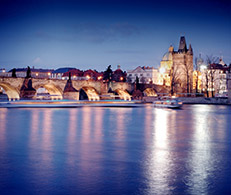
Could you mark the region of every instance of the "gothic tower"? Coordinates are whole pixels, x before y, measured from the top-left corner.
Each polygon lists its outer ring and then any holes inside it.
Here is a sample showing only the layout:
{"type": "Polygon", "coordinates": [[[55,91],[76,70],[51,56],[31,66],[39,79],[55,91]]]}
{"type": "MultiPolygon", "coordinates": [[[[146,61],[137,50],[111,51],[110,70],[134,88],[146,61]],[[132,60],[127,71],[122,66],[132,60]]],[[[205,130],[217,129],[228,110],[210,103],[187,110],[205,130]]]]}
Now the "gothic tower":
{"type": "Polygon", "coordinates": [[[193,51],[190,43],[188,50],[187,47],[186,41],[184,36],[183,35],[180,39],[179,47],[177,52],[174,52],[173,57],[173,67],[174,65],[178,72],[178,79],[180,84],[181,92],[188,93],[192,92],[193,76],[193,51]]]}
{"type": "Polygon", "coordinates": [[[177,51],[174,51],[174,49],[171,45],[169,48],[169,51],[165,53],[160,64],[160,71],[165,72],[163,75],[165,78],[165,82],[168,82],[167,86],[170,86],[171,78],[169,77],[171,73],[172,69],[176,70],[176,74],[175,76],[177,80],[177,92],[181,92],[185,93],[188,92],[188,93],[192,92],[193,76],[193,50],[191,45],[191,43],[187,49],[187,47],[186,40],[184,36],[181,36],[180,39],[179,46],[177,51]]]}

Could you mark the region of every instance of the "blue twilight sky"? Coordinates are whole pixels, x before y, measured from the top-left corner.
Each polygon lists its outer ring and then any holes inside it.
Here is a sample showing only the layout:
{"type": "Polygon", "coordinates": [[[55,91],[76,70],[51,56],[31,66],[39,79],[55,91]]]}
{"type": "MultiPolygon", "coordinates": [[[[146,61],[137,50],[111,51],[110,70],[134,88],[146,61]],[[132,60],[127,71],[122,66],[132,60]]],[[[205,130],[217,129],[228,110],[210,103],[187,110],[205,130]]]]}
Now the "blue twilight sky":
{"type": "Polygon", "coordinates": [[[115,70],[119,63],[123,70],[132,69],[140,65],[142,65],[158,67],[162,57],[171,44],[178,50],[179,40],[181,35],[185,35],[187,46],[191,42],[194,53],[194,57],[201,53],[203,58],[207,55],[222,56],[225,63],[231,63],[231,1],[227,0],[187,0],[181,1],[174,0],[153,1],[141,0],[124,1],[118,0],[51,0],[0,0],[0,68],[5,68],[8,70],[15,67],[25,67],[29,65],[38,68],[45,68],[74,67],[85,70],[90,68],[100,70],[105,70],[110,63],[115,70]]]}

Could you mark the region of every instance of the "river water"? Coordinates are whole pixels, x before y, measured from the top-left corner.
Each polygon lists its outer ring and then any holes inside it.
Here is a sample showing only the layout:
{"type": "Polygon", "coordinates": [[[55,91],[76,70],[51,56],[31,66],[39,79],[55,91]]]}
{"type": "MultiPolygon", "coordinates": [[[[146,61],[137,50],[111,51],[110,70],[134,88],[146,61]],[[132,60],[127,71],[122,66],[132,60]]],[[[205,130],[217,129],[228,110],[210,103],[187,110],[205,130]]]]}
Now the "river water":
{"type": "Polygon", "coordinates": [[[207,105],[184,105],[183,109],[177,110],[154,108],[150,106],[135,108],[117,108],[89,107],[62,109],[55,108],[49,109],[44,108],[12,109],[0,108],[0,194],[126,194],[225,194],[231,193],[231,107],[227,106],[207,105]]]}

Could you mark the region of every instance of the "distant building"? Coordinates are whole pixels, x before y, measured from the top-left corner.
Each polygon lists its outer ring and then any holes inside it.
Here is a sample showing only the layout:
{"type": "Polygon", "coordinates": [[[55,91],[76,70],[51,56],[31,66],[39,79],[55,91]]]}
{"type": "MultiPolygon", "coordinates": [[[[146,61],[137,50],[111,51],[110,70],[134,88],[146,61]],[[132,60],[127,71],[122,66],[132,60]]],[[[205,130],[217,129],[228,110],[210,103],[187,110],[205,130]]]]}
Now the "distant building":
{"type": "MultiPolygon", "coordinates": [[[[50,78],[51,74],[54,70],[52,69],[41,69],[31,68],[31,77],[34,78],[50,78]]],[[[16,76],[19,77],[26,77],[27,72],[27,68],[16,68],[16,76]]],[[[9,76],[11,76],[13,69],[12,69],[8,72],[10,73],[9,76]]]]}
{"type": "Polygon", "coordinates": [[[119,82],[126,82],[126,78],[127,74],[126,72],[121,70],[120,65],[118,65],[116,70],[113,72],[112,77],[112,81],[119,82]]]}
{"type": "Polygon", "coordinates": [[[159,75],[158,70],[152,67],[146,66],[140,67],[142,66],[139,66],[133,70],[128,70],[127,73],[127,82],[134,83],[136,81],[136,77],[138,77],[140,83],[151,83],[158,84],[159,80],[159,75]]]}
{"type": "Polygon", "coordinates": [[[99,71],[89,69],[89,70],[84,71],[83,75],[86,79],[87,80],[93,80],[97,81],[98,80],[102,80],[103,78],[103,73],[101,72],[97,72],[99,71]]]}
{"type": "Polygon", "coordinates": [[[71,70],[73,70],[77,68],[63,67],[65,68],[60,68],[55,70],[51,73],[51,77],[49,78],[56,79],[62,79],[62,78],[64,74],[65,73],[71,70]]]}
{"type": "Polygon", "coordinates": [[[71,75],[71,79],[74,80],[86,80],[85,76],[84,78],[83,76],[84,72],[82,70],[76,69],[72,69],[70,70],[67,72],[66,72],[62,75],[62,79],[63,79],[67,80],[69,77],[69,72],[71,75]]]}
{"type": "Polygon", "coordinates": [[[208,91],[210,93],[216,94],[217,96],[221,96],[224,94],[228,94],[228,89],[229,75],[231,68],[231,66],[226,65],[221,58],[219,63],[215,63],[205,66],[202,70],[201,68],[201,73],[202,91],[204,92],[208,91]]]}
{"type": "Polygon", "coordinates": [[[7,70],[4,68],[0,68],[0,76],[4,76],[5,77],[9,76],[9,73],[5,71],[7,70]]]}

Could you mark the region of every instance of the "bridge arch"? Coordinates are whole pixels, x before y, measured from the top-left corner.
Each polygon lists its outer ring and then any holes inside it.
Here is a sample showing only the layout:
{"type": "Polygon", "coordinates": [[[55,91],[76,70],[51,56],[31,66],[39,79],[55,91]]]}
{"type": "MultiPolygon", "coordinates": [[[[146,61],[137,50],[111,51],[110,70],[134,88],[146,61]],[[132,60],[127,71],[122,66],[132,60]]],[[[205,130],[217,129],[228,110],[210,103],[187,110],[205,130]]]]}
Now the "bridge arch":
{"type": "Polygon", "coordinates": [[[19,92],[18,90],[9,84],[8,83],[0,82],[0,85],[4,90],[8,97],[9,101],[14,100],[18,100],[20,99],[19,92]]]}
{"type": "Polygon", "coordinates": [[[131,101],[131,96],[126,90],[120,89],[116,89],[115,92],[119,95],[120,99],[127,100],[131,101]]]}
{"type": "Polygon", "coordinates": [[[143,92],[145,96],[146,96],[150,97],[148,96],[155,96],[153,97],[157,96],[157,95],[156,91],[152,88],[146,88],[143,92]]]}
{"type": "Polygon", "coordinates": [[[89,86],[85,86],[81,88],[80,91],[80,98],[79,98],[80,100],[87,99],[90,101],[100,100],[99,94],[98,93],[95,88],[89,86]]]}
{"type": "Polygon", "coordinates": [[[33,86],[34,88],[35,90],[36,88],[36,94],[37,96],[37,91],[38,89],[43,87],[44,88],[47,90],[50,95],[51,99],[63,99],[62,92],[62,90],[58,87],[53,84],[49,83],[47,84],[43,83],[45,84],[38,84],[33,86]]]}

